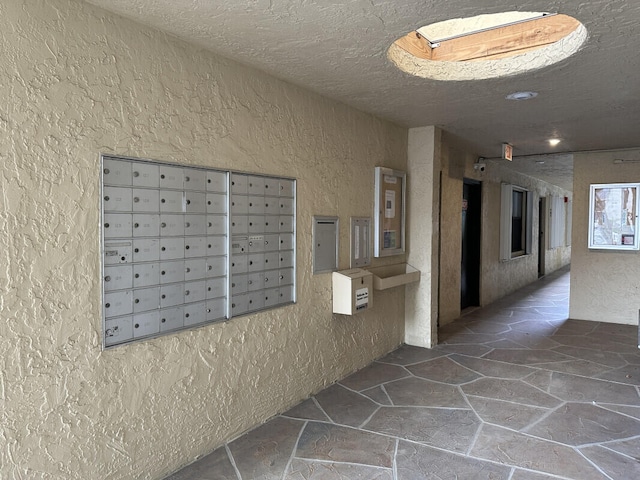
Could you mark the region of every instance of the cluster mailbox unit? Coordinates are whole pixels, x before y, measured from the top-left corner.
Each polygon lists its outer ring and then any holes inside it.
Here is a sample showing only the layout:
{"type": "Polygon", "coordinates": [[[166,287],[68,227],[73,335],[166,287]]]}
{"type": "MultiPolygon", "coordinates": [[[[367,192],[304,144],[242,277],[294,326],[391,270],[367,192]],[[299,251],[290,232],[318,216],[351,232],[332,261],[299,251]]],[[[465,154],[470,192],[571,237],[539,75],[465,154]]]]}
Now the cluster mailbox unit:
{"type": "Polygon", "coordinates": [[[295,302],[295,180],[127,158],[102,155],[103,346],[108,347],[227,319],[231,317],[295,302]]]}

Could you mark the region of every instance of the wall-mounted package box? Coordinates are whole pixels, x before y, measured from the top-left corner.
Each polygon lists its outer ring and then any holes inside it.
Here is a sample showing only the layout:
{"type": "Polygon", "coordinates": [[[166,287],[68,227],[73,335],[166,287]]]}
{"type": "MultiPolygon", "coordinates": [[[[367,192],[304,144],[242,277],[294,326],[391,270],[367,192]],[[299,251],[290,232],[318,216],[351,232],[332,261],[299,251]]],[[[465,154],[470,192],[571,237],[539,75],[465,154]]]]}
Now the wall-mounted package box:
{"type": "Polygon", "coordinates": [[[373,304],[373,277],[370,272],[357,268],[353,269],[332,273],[333,293],[333,313],[351,315],[371,308],[373,304]]]}

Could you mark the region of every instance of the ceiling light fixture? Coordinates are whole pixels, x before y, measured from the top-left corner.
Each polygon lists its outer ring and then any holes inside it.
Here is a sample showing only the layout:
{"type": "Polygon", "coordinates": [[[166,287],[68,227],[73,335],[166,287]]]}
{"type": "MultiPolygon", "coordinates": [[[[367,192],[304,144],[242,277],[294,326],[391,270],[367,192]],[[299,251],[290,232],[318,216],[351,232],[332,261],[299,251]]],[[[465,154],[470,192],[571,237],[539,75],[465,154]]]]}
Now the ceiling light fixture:
{"type": "Polygon", "coordinates": [[[553,139],[549,139],[548,141],[550,145],[550,146],[554,147],[558,145],[561,141],[560,139],[556,138],[551,138],[553,139]]]}
{"type": "Polygon", "coordinates": [[[538,92],[528,91],[521,91],[517,92],[514,92],[504,97],[508,100],[520,101],[527,100],[534,98],[538,96],[538,92]]]}

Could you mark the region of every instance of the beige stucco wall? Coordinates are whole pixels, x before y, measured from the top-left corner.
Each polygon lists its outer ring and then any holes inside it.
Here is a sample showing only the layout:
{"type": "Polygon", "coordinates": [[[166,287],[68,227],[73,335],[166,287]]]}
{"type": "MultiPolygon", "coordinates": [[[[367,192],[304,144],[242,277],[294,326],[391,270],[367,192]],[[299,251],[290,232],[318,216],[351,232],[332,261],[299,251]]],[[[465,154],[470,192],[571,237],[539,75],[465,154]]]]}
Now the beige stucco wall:
{"type": "MultiPolygon", "coordinates": [[[[340,215],[340,268],[348,268],[348,217],[372,215],[374,165],[406,169],[407,131],[112,15],[73,0],[17,0],[0,4],[3,27],[0,37],[0,131],[0,319],[0,478],[96,479],[160,478],[398,346],[404,336],[404,289],[376,292],[375,309],[353,317],[331,315],[331,275],[311,275],[311,228],[313,215],[340,215]],[[99,152],[294,177],[298,178],[298,304],[101,352],[99,214],[99,152]]],[[[404,257],[374,263],[403,262],[404,257]]]]}
{"type": "Polygon", "coordinates": [[[640,159],[640,150],[617,151],[574,154],[574,205],[572,234],[573,242],[573,255],[571,272],[570,305],[570,318],[625,324],[637,324],[640,305],[639,251],[588,250],[589,194],[589,184],[640,182],[640,163],[613,164],[614,159],[640,159]]]}
{"type": "MultiPolygon", "coordinates": [[[[512,292],[538,279],[538,199],[552,194],[571,197],[571,193],[542,181],[514,172],[504,161],[492,160],[486,162],[487,167],[484,173],[474,170],[473,164],[479,157],[449,134],[443,134],[442,143],[441,226],[439,309],[440,326],[449,323],[460,316],[461,234],[461,220],[463,185],[464,178],[482,181],[482,190],[480,302],[483,307],[512,292]],[[499,261],[500,204],[501,186],[502,182],[514,184],[534,192],[532,254],[504,262],[499,261]]],[[[571,246],[546,250],[546,273],[550,273],[571,262],[571,246]]]]}

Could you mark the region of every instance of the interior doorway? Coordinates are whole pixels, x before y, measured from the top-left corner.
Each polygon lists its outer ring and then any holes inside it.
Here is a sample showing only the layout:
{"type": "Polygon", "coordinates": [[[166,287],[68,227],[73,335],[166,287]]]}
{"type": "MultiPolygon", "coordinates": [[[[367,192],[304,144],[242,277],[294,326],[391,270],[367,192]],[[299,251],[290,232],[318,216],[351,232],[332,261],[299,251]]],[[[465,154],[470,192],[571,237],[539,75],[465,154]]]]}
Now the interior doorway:
{"type": "Polygon", "coordinates": [[[541,197],[539,200],[539,210],[538,214],[539,222],[538,245],[538,278],[544,276],[546,272],[545,265],[546,241],[545,242],[546,222],[546,197],[541,197]]]}
{"type": "Polygon", "coordinates": [[[480,270],[481,248],[481,182],[469,179],[464,179],[463,184],[462,215],[462,241],[461,264],[461,309],[480,305],[480,270]]]}

